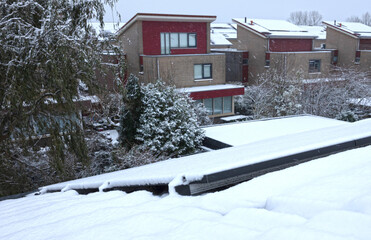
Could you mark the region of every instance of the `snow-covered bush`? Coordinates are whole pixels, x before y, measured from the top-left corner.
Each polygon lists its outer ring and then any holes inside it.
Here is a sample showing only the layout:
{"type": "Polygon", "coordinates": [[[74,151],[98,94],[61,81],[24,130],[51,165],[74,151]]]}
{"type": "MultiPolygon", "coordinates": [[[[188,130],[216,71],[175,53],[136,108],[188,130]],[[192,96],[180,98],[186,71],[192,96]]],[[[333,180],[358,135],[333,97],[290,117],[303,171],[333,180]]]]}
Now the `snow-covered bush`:
{"type": "Polygon", "coordinates": [[[143,150],[147,150],[156,155],[160,155],[177,156],[192,153],[198,149],[201,144],[204,137],[204,132],[199,126],[192,101],[189,97],[177,91],[174,87],[165,85],[160,79],[155,84],[139,85],[137,78],[131,76],[128,81],[127,89],[124,98],[124,107],[121,118],[120,139],[122,145],[128,148],[138,144],[143,150]]]}
{"type": "Polygon", "coordinates": [[[235,102],[236,106],[236,111],[242,114],[251,115],[256,119],[268,117],[273,117],[293,115],[302,113],[301,97],[302,93],[302,86],[300,80],[296,77],[289,77],[282,73],[271,68],[267,73],[261,75],[256,85],[248,86],[246,87],[244,96],[237,98],[235,102]]]}

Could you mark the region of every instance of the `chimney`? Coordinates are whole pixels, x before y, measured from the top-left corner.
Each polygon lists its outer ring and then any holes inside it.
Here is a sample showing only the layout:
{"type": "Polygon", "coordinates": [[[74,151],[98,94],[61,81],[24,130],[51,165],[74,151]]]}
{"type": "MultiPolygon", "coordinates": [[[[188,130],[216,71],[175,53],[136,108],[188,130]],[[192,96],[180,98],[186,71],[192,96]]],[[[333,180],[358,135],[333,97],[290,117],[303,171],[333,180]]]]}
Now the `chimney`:
{"type": "Polygon", "coordinates": [[[253,25],[253,20],[251,20],[250,23],[250,25],[253,25]]]}
{"type": "Polygon", "coordinates": [[[245,23],[247,23],[247,17],[245,17],[245,23]]]}

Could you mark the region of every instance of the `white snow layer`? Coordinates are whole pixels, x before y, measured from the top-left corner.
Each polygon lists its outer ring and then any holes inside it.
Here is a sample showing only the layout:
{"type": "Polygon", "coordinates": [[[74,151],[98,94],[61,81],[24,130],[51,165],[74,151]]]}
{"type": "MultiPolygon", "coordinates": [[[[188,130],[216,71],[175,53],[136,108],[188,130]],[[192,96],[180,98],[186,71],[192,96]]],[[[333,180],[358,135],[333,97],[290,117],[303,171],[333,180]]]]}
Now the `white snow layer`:
{"type": "Polygon", "coordinates": [[[345,240],[369,240],[371,235],[371,146],[333,155],[259,177],[223,191],[195,197],[182,197],[175,195],[154,196],[148,192],[141,191],[128,194],[118,191],[93,193],[88,195],[79,195],[74,191],[47,194],[0,202],[0,240],[58,240],[67,239],[72,240],[159,239],[189,239],[298,240],[308,239],[345,240]]]}
{"type": "Polygon", "coordinates": [[[102,192],[104,188],[111,188],[121,186],[157,184],[168,184],[182,177],[189,181],[194,181],[199,180],[205,175],[236,168],[260,162],[278,158],[337,144],[371,136],[371,118],[353,123],[339,125],[291,134],[266,139],[239,146],[184,157],[175,159],[171,159],[151,164],[124,170],[56,184],[42,188],[42,192],[75,189],[99,188],[102,192]]]}
{"type": "Polygon", "coordinates": [[[237,123],[218,125],[205,128],[204,127],[206,136],[221,142],[234,146],[239,146],[271,138],[309,131],[318,129],[350,124],[350,123],[342,121],[310,115],[306,116],[297,116],[278,118],[264,120],[241,122],[237,123]]]}

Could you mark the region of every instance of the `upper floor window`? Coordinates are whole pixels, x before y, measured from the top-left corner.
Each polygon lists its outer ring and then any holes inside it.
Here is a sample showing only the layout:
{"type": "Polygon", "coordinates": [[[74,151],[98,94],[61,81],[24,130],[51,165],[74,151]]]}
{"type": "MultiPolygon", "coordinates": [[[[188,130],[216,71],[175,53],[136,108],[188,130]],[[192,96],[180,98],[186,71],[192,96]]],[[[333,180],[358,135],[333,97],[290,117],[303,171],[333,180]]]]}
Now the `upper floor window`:
{"type": "Polygon", "coordinates": [[[320,72],[321,70],[321,60],[310,60],[309,63],[309,73],[313,73],[320,72]]]}
{"type": "Polygon", "coordinates": [[[202,79],[211,79],[212,77],[212,64],[208,63],[209,64],[195,64],[194,67],[194,78],[195,80],[202,79]]]}
{"type": "Polygon", "coordinates": [[[197,34],[195,33],[161,33],[161,54],[170,54],[170,49],[175,48],[193,48],[197,47],[197,34]]]}

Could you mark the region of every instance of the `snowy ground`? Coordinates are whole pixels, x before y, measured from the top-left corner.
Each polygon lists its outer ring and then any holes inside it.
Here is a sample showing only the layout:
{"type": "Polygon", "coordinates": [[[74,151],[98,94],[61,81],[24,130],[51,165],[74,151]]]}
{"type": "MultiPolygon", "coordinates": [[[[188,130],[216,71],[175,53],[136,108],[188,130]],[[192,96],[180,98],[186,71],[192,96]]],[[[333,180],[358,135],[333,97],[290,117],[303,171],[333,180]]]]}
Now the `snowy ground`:
{"type": "Polygon", "coordinates": [[[265,175],[223,191],[195,197],[181,197],[177,195],[152,196],[149,192],[140,191],[129,194],[117,191],[105,193],[100,192],[87,195],[77,195],[75,190],[0,202],[0,240],[43,240],[76,239],[80,240],[119,239],[252,239],[264,240],[331,239],[371,239],[371,146],[341,153],[309,162],[277,172],[265,175]]]}

